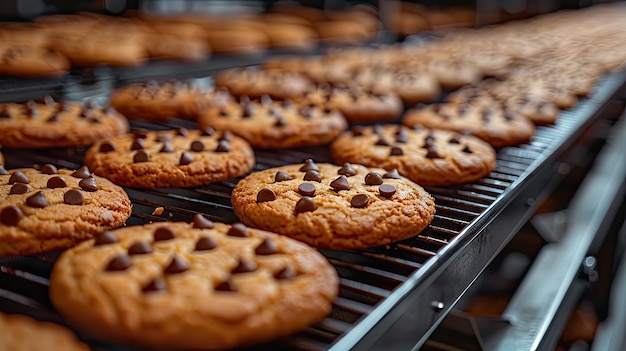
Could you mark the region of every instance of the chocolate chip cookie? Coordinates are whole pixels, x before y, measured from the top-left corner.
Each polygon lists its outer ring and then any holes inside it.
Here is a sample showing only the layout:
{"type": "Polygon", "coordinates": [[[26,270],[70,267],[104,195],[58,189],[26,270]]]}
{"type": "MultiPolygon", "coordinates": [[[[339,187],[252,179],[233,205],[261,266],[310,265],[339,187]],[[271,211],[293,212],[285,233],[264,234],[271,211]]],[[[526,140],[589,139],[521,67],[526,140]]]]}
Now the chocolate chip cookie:
{"type": "Polygon", "coordinates": [[[127,195],[122,189],[103,178],[92,175],[87,166],[75,171],[63,169],[59,170],[53,165],[45,165],[40,169],[22,169],[6,170],[0,166],[0,255],[29,255],[41,252],[63,249],[74,245],[106,230],[124,225],[131,213],[131,204],[127,195]]]}
{"type": "Polygon", "coordinates": [[[32,100],[25,103],[12,103],[0,104],[0,141],[4,147],[29,148],[87,146],[105,137],[126,133],[129,128],[127,120],[113,109],[100,107],[90,103],[83,104],[75,102],[63,101],[55,101],[50,97],[45,97],[40,103],[32,100]]]}
{"type": "Polygon", "coordinates": [[[331,141],[347,128],[347,123],[342,115],[336,110],[310,105],[301,106],[288,101],[276,102],[267,97],[258,101],[252,101],[246,97],[242,97],[240,102],[208,107],[203,111],[198,120],[198,124],[202,128],[211,127],[217,130],[228,130],[244,138],[255,148],[283,148],[313,146],[325,144],[331,141]]]}
{"type": "Polygon", "coordinates": [[[339,164],[347,162],[359,162],[366,166],[383,168],[388,170],[397,169],[400,174],[421,185],[429,186],[459,184],[475,181],[485,176],[495,168],[496,162],[495,152],[489,144],[475,137],[444,130],[433,130],[420,127],[410,128],[402,126],[386,125],[387,126],[366,127],[358,126],[340,136],[332,145],[332,153],[334,161],[339,164]]]}
{"type": "Polygon", "coordinates": [[[255,98],[259,98],[264,95],[268,95],[275,99],[291,99],[302,94],[311,88],[311,81],[306,76],[280,70],[265,69],[261,69],[254,67],[246,67],[227,70],[218,73],[214,77],[216,87],[225,88],[234,96],[247,96],[255,98]]]}
{"type": "Polygon", "coordinates": [[[49,322],[38,321],[24,315],[0,313],[0,327],[5,335],[0,340],[0,350],[39,350],[43,349],[73,351],[87,351],[91,350],[88,346],[80,342],[75,335],[65,328],[57,324],[49,322]]]}
{"type": "Polygon", "coordinates": [[[310,159],[303,164],[290,165],[252,173],[237,184],[232,193],[232,203],[235,213],[244,224],[286,235],[316,247],[335,249],[363,248],[383,245],[412,237],[420,233],[433,219],[435,211],[434,200],[423,188],[398,174],[397,170],[369,169],[360,165],[346,163],[342,166],[327,164],[316,164],[310,159]]]}
{"type": "Polygon", "coordinates": [[[192,223],[159,223],[127,227],[102,234],[63,253],[54,266],[50,281],[50,297],[55,308],[73,325],[98,339],[142,348],[222,350],[266,341],[299,331],[320,320],[330,312],[332,302],[338,294],[338,279],[336,271],[317,250],[286,237],[236,224],[214,223],[197,214],[192,223]]]}
{"type": "Polygon", "coordinates": [[[227,132],[216,132],[210,128],[199,130],[188,130],[180,128],[176,130],[154,131],[138,130],[133,133],[105,139],[93,145],[85,154],[85,162],[95,173],[123,186],[143,188],[192,187],[222,181],[235,177],[245,175],[255,164],[254,154],[249,144],[244,140],[227,132]]]}

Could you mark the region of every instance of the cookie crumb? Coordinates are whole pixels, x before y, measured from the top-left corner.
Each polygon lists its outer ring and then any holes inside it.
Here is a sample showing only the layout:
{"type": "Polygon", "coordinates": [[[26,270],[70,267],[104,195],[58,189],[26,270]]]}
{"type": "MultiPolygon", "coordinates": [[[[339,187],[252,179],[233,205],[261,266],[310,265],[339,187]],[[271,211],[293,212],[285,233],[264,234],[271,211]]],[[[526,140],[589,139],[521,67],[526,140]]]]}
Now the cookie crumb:
{"type": "Polygon", "coordinates": [[[164,208],[162,207],[157,207],[157,209],[156,207],[152,213],[152,215],[160,215],[164,212],[164,208]]]}

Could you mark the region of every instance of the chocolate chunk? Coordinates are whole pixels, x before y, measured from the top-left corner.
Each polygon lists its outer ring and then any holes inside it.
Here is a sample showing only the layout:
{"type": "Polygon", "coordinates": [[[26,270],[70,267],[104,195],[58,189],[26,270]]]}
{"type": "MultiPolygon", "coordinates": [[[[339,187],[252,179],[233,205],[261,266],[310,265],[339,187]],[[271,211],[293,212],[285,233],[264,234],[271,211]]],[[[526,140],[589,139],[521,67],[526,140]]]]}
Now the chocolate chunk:
{"type": "Polygon", "coordinates": [[[88,177],[91,176],[91,173],[87,166],[82,166],[81,168],[72,173],[72,176],[76,178],[83,178],[83,179],[88,177]]]}
{"type": "Polygon", "coordinates": [[[115,148],[114,144],[108,141],[104,141],[100,146],[99,151],[105,153],[110,152],[115,150],[115,148]]]}
{"type": "Polygon", "coordinates": [[[79,187],[84,190],[90,192],[94,192],[98,190],[98,186],[96,181],[95,178],[90,176],[86,178],[79,181],[79,187]]]}
{"type": "Polygon", "coordinates": [[[165,281],[161,278],[156,278],[150,281],[142,287],[142,292],[153,292],[166,291],[167,289],[165,281]]]}
{"type": "Polygon", "coordinates": [[[427,149],[427,153],[426,157],[432,159],[437,158],[441,158],[435,147],[436,146],[430,145],[427,149]]]}
{"type": "Polygon", "coordinates": [[[307,159],[302,167],[300,167],[299,171],[305,172],[311,170],[319,171],[319,169],[315,163],[312,159],[307,159]]]}
{"type": "Polygon", "coordinates": [[[198,239],[195,246],[194,251],[206,251],[214,249],[218,246],[217,242],[214,238],[206,236],[198,239]]]}
{"type": "Polygon", "coordinates": [[[213,136],[215,134],[215,130],[214,129],[210,127],[205,127],[207,128],[202,129],[201,134],[203,136],[213,136]]]}
{"type": "Polygon", "coordinates": [[[176,274],[181,273],[186,271],[190,268],[189,263],[184,260],[178,256],[174,255],[171,260],[169,264],[165,267],[164,272],[164,273],[169,274],[176,274]]]}
{"type": "Polygon", "coordinates": [[[16,226],[19,222],[24,216],[20,208],[14,205],[10,205],[0,210],[0,222],[5,225],[10,226],[16,226]]]}
{"type": "Polygon", "coordinates": [[[296,275],[296,274],[293,269],[287,266],[283,268],[274,274],[273,277],[278,280],[293,279],[296,275]]]}
{"type": "Polygon", "coordinates": [[[345,190],[349,190],[350,186],[347,178],[345,175],[341,175],[330,183],[330,186],[336,191],[345,190]]]}
{"type": "Polygon", "coordinates": [[[350,163],[346,162],[347,163],[344,163],[342,167],[338,170],[338,174],[343,175],[349,176],[353,176],[357,174],[357,172],[352,166],[350,163]]]}
{"type": "Polygon", "coordinates": [[[316,188],[313,184],[309,183],[303,183],[298,186],[298,191],[301,195],[308,196],[314,196],[316,189],[316,188]]]}
{"type": "Polygon", "coordinates": [[[215,285],[214,290],[218,291],[227,292],[235,292],[237,291],[236,287],[230,278],[227,280],[219,283],[215,285]]]}
{"type": "Polygon", "coordinates": [[[16,183],[21,183],[28,184],[30,181],[28,177],[25,174],[18,170],[13,173],[9,179],[8,184],[10,185],[16,183]]]}
{"type": "Polygon", "coordinates": [[[49,206],[49,204],[43,192],[42,191],[38,191],[32,195],[27,198],[26,199],[26,204],[31,207],[39,208],[43,208],[49,206]]]}
{"type": "Polygon", "coordinates": [[[9,173],[1,164],[0,167],[0,175],[8,175],[9,173]]]}
{"type": "Polygon", "coordinates": [[[220,140],[215,150],[215,152],[230,152],[231,150],[230,146],[229,141],[225,140],[220,140]]]}
{"type": "Polygon", "coordinates": [[[382,146],[388,146],[390,145],[388,141],[383,137],[381,136],[375,144],[375,145],[382,146]]]}
{"type": "Polygon", "coordinates": [[[178,128],[176,131],[176,135],[186,137],[188,137],[189,134],[187,129],[183,128],[178,128]]]}
{"type": "Polygon", "coordinates": [[[458,134],[454,134],[448,141],[449,144],[460,144],[460,135],[458,134]]]}
{"type": "Polygon", "coordinates": [[[190,147],[191,151],[198,152],[200,152],[204,150],[204,146],[205,147],[203,142],[199,140],[196,140],[192,142],[190,147]]]}
{"type": "Polygon", "coordinates": [[[390,150],[390,156],[400,156],[404,154],[403,150],[401,147],[397,146],[392,146],[390,150]]]}
{"type": "Polygon", "coordinates": [[[58,113],[54,113],[48,118],[46,120],[47,123],[54,123],[58,122],[60,117],[58,113]]]}
{"type": "Polygon", "coordinates": [[[148,131],[146,129],[140,128],[138,129],[136,129],[133,134],[135,139],[146,139],[148,135],[148,131]]]}
{"type": "Polygon", "coordinates": [[[11,188],[10,189],[9,195],[13,195],[24,194],[28,193],[30,190],[29,186],[27,184],[21,183],[18,182],[18,183],[13,184],[11,188]]]}
{"type": "Polygon", "coordinates": [[[165,226],[161,226],[155,230],[153,234],[153,238],[155,242],[160,241],[164,241],[171,240],[175,238],[175,235],[173,231],[169,228],[165,226]]]}
{"type": "Polygon", "coordinates": [[[131,146],[131,150],[141,150],[145,149],[145,144],[143,140],[144,139],[136,138],[135,138],[131,146]]]}
{"type": "Polygon", "coordinates": [[[287,125],[287,123],[283,116],[277,116],[274,125],[276,127],[282,127],[287,125]]]}
{"type": "Polygon", "coordinates": [[[174,152],[174,149],[169,141],[165,141],[164,140],[163,145],[159,151],[161,153],[170,153],[174,152]]]}
{"type": "Polygon", "coordinates": [[[223,131],[219,139],[219,141],[231,141],[232,136],[230,132],[228,131],[223,131]]]}
{"type": "Polygon", "coordinates": [[[240,223],[233,223],[227,233],[228,236],[241,237],[247,237],[249,236],[248,229],[244,224],[240,223]]]}
{"type": "Polygon", "coordinates": [[[256,247],[255,252],[256,255],[270,255],[275,254],[279,252],[277,245],[271,240],[267,238],[266,238],[256,247]]]}
{"type": "Polygon", "coordinates": [[[192,156],[188,153],[187,152],[183,152],[179,160],[179,165],[187,165],[193,162],[194,161],[192,156]]]}
{"type": "Polygon", "coordinates": [[[306,172],[303,178],[303,180],[310,181],[321,182],[321,177],[320,173],[316,170],[310,170],[306,172]]]}
{"type": "Polygon", "coordinates": [[[240,257],[237,266],[230,272],[234,274],[241,273],[253,272],[257,269],[257,265],[254,262],[241,258],[240,257]]]}
{"type": "Polygon", "coordinates": [[[257,203],[261,203],[266,202],[273,201],[277,198],[275,192],[270,189],[266,188],[264,188],[259,191],[257,195],[257,203]]]}
{"type": "Polygon", "coordinates": [[[203,215],[201,214],[195,214],[193,220],[193,228],[204,229],[210,229],[214,228],[214,223],[203,215]]]}
{"type": "Polygon", "coordinates": [[[101,234],[95,236],[95,239],[94,246],[99,246],[117,243],[118,241],[117,237],[115,236],[113,232],[109,231],[106,231],[101,234]]]}
{"type": "Polygon", "coordinates": [[[139,255],[152,253],[152,248],[149,243],[148,243],[141,241],[137,241],[132,244],[128,249],[128,254],[131,255],[139,255]]]}
{"type": "Polygon", "coordinates": [[[109,271],[123,271],[131,267],[132,266],[132,262],[130,258],[130,257],[125,254],[119,254],[111,259],[107,265],[106,270],[109,271]]]}
{"type": "Polygon", "coordinates": [[[295,213],[296,215],[300,213],[313,211],[317,208],[316,207],[314,200],[310,197],[304,196],[296,203],[295,209],[295,213]]]}
{"type": "Polygon", "coordinates": [[[400,179],[401,177],[398,172],[397,169],[393,169],[393,170],[386,172],[383,176],[383,178],[388,179],[400,179]]]}
{"type": "Polygon", "coordinates": [[[292,179],[289,174],[283,171],[278,171],[275,176],[275,182],[280,182],[292,179]]]}
{"type": "Polygon", "coordinates": [[[369,202],[369,198],[367,195],[363,194],[358,194],[353,197],[350,202],[351,202],[351,206],[355,208],[363,208],[367,206],[369,202]]]}
{"type": "Polygon", "coordinates": [[[373,172],[369,172],[365,177],[365,183],[368,185],[379,185],[383,183],[383,178],[380,174],[373,172]]]}
{"type": "Polygon", "coordinates": [[[473,153],[473,151],[468,147],[470,146],[466,145],[465,146],[462,150],[462,152],[467,153],[473,153]]]}
{"type": "Polygon", "coordinates": [[[379,192],[381,196],[388,198],[394,195],[396,191],[396,190],[395,186],[388,184],[381,184],[379,187],[379,192]]]}
{"type": "Polygon", "coordinates": [[[364,132],[365,128],[362,126],[353,126],[351,130],[352,136],[355,137],[362,136],[364,132]]]}
{"type": "Polygon", "coordinates": [[[57,188],[63,188],[67,186],[67,184],[63,177],[55,176],[48,179],[47,183],[47,187],[52,189],[57,188]]]}
{"type": "Polygon", "coordinates": [[[81,191],[77,189],[71,189],[64,193],[64,203],[70,205],[82,205],[84,200],[84,197],[81,191]]]}

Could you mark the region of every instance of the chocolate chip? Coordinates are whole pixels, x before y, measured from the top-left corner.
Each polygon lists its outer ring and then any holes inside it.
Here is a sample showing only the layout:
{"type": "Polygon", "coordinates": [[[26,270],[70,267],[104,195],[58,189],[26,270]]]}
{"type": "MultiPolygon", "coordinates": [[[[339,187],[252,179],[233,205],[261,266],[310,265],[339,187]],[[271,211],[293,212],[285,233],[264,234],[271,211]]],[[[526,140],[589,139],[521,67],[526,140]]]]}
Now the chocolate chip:
{"type": "Polygon", "coordinates": [[[429,133],[425,138],[424,140],[426,145],[432,145],[436,139],[436,137],[431,133],[429,133]]]}
{"type": "Polygon", "coordinates": [[[83,178],[83,179],[88,177],[91,176],[91,173],[87,166],[83,166],[71,174],[73,175],[71,176],[78,178],[83,178]]]}
{"type": "Polygon", "coordinates": [[[284,267],[273,275],[274,278],[278,280],[282,280],[294,278],[296,274],[292,268],[288,267],[284,267]]]}
{"type": "Polygon", "coordinates": [[[351,130],[352,136],[356,137],[361,136],[363,135],[365,128],[362,126],[353,126],[351,130]]]}
{"type": "Polygon", "coordinates": [[[390,145],[388,141],[383,137],[381,136],[375,144],[375,145],[382,146],[388,146],[390,145]]]}
{"type": "Polygon", "coordinates": [[[468,106],[464,104],[460,104],[458,108],[458,114],[461,115],[466,115],[469,110],[468,106]]]}
{"type": "Polygon", "coordinates": [[[0,119],[8,119],[12,118],[11,112],[10,112],[8,108],[4,107],[0,111],[0,119]]]}
{"type": "Polygon", "coordinates": [[[1,164],[0,167],[0,175],[8,175],[9,173],[1,164]]]}
{"type": "Polygon", "coordinates": [[[373,128],[374,135],[375,134],[379,135],[383,134],[384,131],[382,126],[380,124],[376,124],[373,128]]]}
{"type": "Polygon", "coordinates": [[[304,196],[296,203],[295,209],[295,213],[296,215],[300,213],[313,211],[317,208],[316,207],[314,200],[310,197],[304,196]]]}
{"type": "Polygon", "coordinates": [[[383,176],[384,179],[400,179],[401,177],[398,172],[397,169],[393,169],[393,170],[386,172],[383,176]]]}
{"type": "Polygon", "coordinates": [[[219,116],[224,118],[229,117],[229,113],[225,109],[221,108],[218,113],[219,113],[219,116]]]}
{"type": "Polygon", "coordinates": [[[178,128],[176,131],[176,135],[186,137],[188,137],[188,130],[184,128],[178,128]]]}
{"type": "Polygon", "coordinates": [[[261,203],[265,202],[274,201],[276,198],[276,194],[272,190],[267,188],[263,188],[258,192],[257,197],[257,203],[261,203]]]}
{"type": "Polygon", "coordinates": [[[298,114],[306,119],[311,120],[315,118],[314,108],[308,107],[304,106],[306,107],[302,107],[298,110],[298,114]]]}
{"type": "Polygon", "coordinates": [[[338,174],[343,175],[349,176],[353,176],[357,174],[357,172],[352,166],[350,163],[346,162],[347,163],[344,163],[342,167],[338,170],[338,174]]]}
{"type": "Polygon", "coordinates": [[[131,255],[139,255],[152,253],[152,247],[148,243],[141,241],[137,241],[132,244],[128,249],[128,254],[131,255]]]}
{"type": "Polygon", "coordinates": [[[298,186],[298,191],[301,195],[308,196],[314,196],[316,189],[316,188],[313,184],[309,183],[303,183],[298,186]]]}
{"type": "Polygon", "coordinates": [[[96,100],[89,99],[91,100],[87,100],[84,105],[85,105],[85,107],[89,109],[93,109],[98,107],[98,104],[94,101],[96,100]]]}
{"type": "Polygon", "coordinates": [[[151,292],[166,291],[167,289],[165,281],[161,278],[155,278],[142,287],[142,292],[151,292]]]}
{"type": "Polygon", "coordinates": [[[398,143],[406,143],[408,142],[408,138],[406,134],[403,129],[399,129],[397,133],[396,134],[395,141],[398,143]]]}
{"type": "Polygon", "coordinates": [[[254,262],[241,258],[240,257],[237,266],[230,272],[234,274],[241,273],[253,272],[257,269],[257,265],[254,262]]]}
{"type": "Polygon", "coordinates": [[[25,194],[29,192],[30,190],[29,186],[27,184],[21,183],[14,183],[10,189],[9,195],[14,195],[25,194]]]}
{"type": "Polygon", "coordinates": [[[287,123],[283,116],[277,116],[274,125],[276,127],[282,127],[287,125],[287,123]]]}
{"type": "Polygon", "coordinates": [[[114,144],[108,141],[104,141],[100,146],[99,151],[105,153],[110,152],[115,150],[115,148],[114,144]]]}
{"type": "Polygon", "coordinates": [[[19,222],[24,216],[20,208],[14,205],[10,205],[0,210],[0,222],[5,225],[10,226],[16,226],[19,222]]]}
{"type": "Polygon", "coordinates": [[[219,139],[219,141],[223,141],[221,140],[227,141],[231,141],[232,136],[230,132],[228,131],[223,131],[219,139]]]}
{"type": "Polygon", "coordinates": [[[299,168],[299,171],[306,172],[312,170],[319,171],[319,169],[315,163],[312,159],[307,159],[302,167],[299,168]]]}
{"type": "Polygon", "coordinates": [[[47,123],[54,123],[58,122],[60,117],[58,113],[54,113],[48,118],[46,120],[47,123]]]}
{"type": "Polygon", "coordinates": [[[220,140],[215,150],[215,152],[229,152],[231,151],[229,141],[225,140],[220,140]]]}
{"type": "Polygon", "coordinates": [[[350,186],[347,178],[345,175],[341,175],[341,176],[337,178],[330,183],[330,186],[336,191],[345,190],[349,190],[350,186]]]}
{"type": "Polygon", "coordinates": [[[136,138],[135,138],[131,146],[131,150],[141,150],[145,149],[145,144],[143,140],[144,139],[136,138]]]}
{"type": "Polygon", "coordinates": [[[70,205],[82,205],[84,200],[84,197],[81,191],[76,189],[71,189],[64,193],[64,203],[70,205]]]}
{"type": "Polygon", "coordinates": [[[267,238],[266,238],[256,247],[255,252],[256,255],[270,255],[275,254],[279,252],[277,245],[271,240],[267,238]]]}
{"type": "Polygon", "coordinates": [[[367,195],[363,194],[359,194],[352,197],[351,201],[351,206],[355,208],[363,208],[367,206],[369,202],[369,198],[367,195]]]}
{"type": "Polygon", "coordinates": [[[21,183],[28,184],[30,181],[28,177],[25,174],[18,170],[13,173],[9,179],[8,184],[10,185],[16,183],[21,183]]]}
{"type": "Polygon", "coordinates": [[[201,214],[195,214],[193,220],[193,228],[204,229],[210,229],[214,228],[214,223],[203,215],[201,214]]]}
{"type": "Polygon", "coordinates": [[[214,289],[217,291],[230,292],[235,292],[237,291],[236,287],[232,281],[233,280],[229,279],[215,285],[214,289]]]}
{"type": "Polygon", "coordinates": [[[67,184],[63,177],[55,176],[48,179],[47,183],[47,187],[52,189],[57,188],[63,188],[67,186],[67,184]]]}
{"type": "Polygon", "coordinates": [[[246,104],[243,106],[241,118],[245,119],[249,118],[253,116],[255,112],[255,110],[254,106],[251,105],[253,104],[246,104]]]}
{"type": "Polygon", "coordinates": [[[94,246],[99,246],[117,243],[118,241],[117,237],[115,236],[113,232],[109,231],[106,231],[101,234],[95,236],[95,239],[94,246]]]}
{"type": "Polygon", "coordinates": [[[294,102],[290,100],[286,100],[282,101],[282,106],[286,108],[288,108],[294,105],[294,102]]]}
{"type": "Polygon", "coordinates": [[[56,108],[57,112],[66,112],[68,111],[71,104],[67,102],[64,100],[59,100],[57,103],[56,108]]]}
{"type": "Polygon", "coordinates": [[[169,274],[176,274],[181,273],[187,271],[190,267],[189,268],[189,263],[184,260],[178,256],[174,255],[171,260],[169,264],[165,267],[164,272],[164,273],[169,274]]]}
{"type": "Polygon", "coordinates": [[[435,147],[436,146],[430,145],[427,149],[427,153],[426,157],[432,159],[437,158],[441,158],[435,147]]]}
{"type": "Polygon", "coordinates": [[[130,257],[125,254],[119,254],[111,259],[107,265],[106,270],[109,271],[123,271],[127,269],[132,266],[132,262],[130,259],[130,257]]]}
{"type": "Polygon", "coordinates": [[[192,142],[190,147],[191,151],[198,152],[200,152],[204,150],[204,146],[205,147],[203,142],[199,140],[196,140],[192,142]]]}
{"type": "Polygon", "coordinates": [[[481,111],[481,118],[483,122],[488,122],[490,119],[493,113],[491,109],[487,108],[486,108],[481,111]]]}
{"type": "Polygon", "coordinates": [[[381,184],[379,187],[379,192],[381,196],[388,198],[394,195],[396,191],[396,190],[395,186],[388,184],[381,184]]]}
{"type": "Polygon", "coordinates": [[[278,171],[275,176],[275,182],[280,182],[292,179],[289,174],[283,171],[278,171]]]}
{"type": "Polygon", "coordinates": [[[161,153],[170,153],[174,152],[174,148],[172,146],[169,141],[164,141],[163,144],[162,148],[158,151],[161,153]]]}
{"type": "Polygon", "coordinates": [[[244,224],[240,223],[233,223],[227,233],[228,236],[241,237],[247,237],[249,236],[248,229],[244,224]]]}
{"type": "Polygon", "coordinates": [[[135,139],[146,139],[148,135],[148,131],[146,129],[140,128],[138,129],[136,129],[133,134],[135,139]]]}
{"type": "Polygon", "coordinates": [[[365,183],[368,185],[379,185],[383,183],[383,178],[380,174],[373,172],[369,172],[365,177],[365,183]]]}
{"type": "Polygon", "coordinates": [[[41,172],[44,174],[50,175],[59,173],[58,172],[58,170],[54,165],[50,164],[46,164],[42,167],[41,172]]]}
{"type": "Polygon", "coordinates": [[[473,153],[473,152],[469,147],[467,144],[462,150],[462,152],[467,153],[473,153]]]}
{"type": "Polygon", "coordinates": [[[507,112],[505,112],[503,118],[504,116],[505,121],[509,122],[514,120],[515,119],[515,115],[511,114],[513,113],[507,112]]]}
{"type": "Polygon", "coordinates": [[[153,234],[153,238],[155,242],[160,241],[164,241],[171,240],[175,238],[175,235],[173,231],[169,228],[165,226],[161,226],[156,229],[153,234]]]}
{"type": "Polygon", "coordinates": [[[310,170],[306,172],[303,178],[303,180],[310,181],[321,182],[321,177],[320,173],[316,170],[310,170]]]}
{"type": "Polygon", "coordinates": [[[45,197],[44,193],[42,191],[38,191],[32,195],[27,198],[26,199],[26,204],[31,207],[39,208],[43,208],[48,206],[50,205],[45,197]]]}
{"type": "Polygon", "coordinates": [[[448,141],[449,144],[460,144],[460,135],[458,134],[454,134],[448,141]]]}
{"type": "Polygon", "coordinates": [[[201,130],[201,135],[204,136],[213,136],[215,134],[215,130],[211,127],[207,127],[201,130]]]}
{"type": "Polygon", "coordinates": [[[91,116],[91,111],[88,107],[84,107],[81,111],[79,115],[82,119],[87,118],[91,116]]]}
{"type": "Polygon", "coordinates": [[[37,108],[29,108],[28,111],[28,116],[32,119],[37,118],[39,116],[39,112],[38,112],[37,108]]]}
{"type": "Polygon", "coordinates": [[[401,147],[397,146],[393,146],[390,150],[390,156],[400,156],[404,154],[403,150],[401,147]]]}
{"type": "Polygon", "coordinates": [[[179,160],[179,165],[187,165],[193,162],[194,161],[192,156],[188,153],[187,152],[183,152],[179,160]]]}
{"type": "Polygon", "coordinates": [[[214,238],[206,236],[205,236],[198,239],[194,248],[194,251],[206,251],[214,249],[218,246],[217,242],[214,238]]]}
{"type": "Polygon", "coordinates": [[[94,192],[98,190],[98,186],[96,181],[95,178],[90,176],[79,181],[79,187],[84,190],[90,192],[94,192]]]}

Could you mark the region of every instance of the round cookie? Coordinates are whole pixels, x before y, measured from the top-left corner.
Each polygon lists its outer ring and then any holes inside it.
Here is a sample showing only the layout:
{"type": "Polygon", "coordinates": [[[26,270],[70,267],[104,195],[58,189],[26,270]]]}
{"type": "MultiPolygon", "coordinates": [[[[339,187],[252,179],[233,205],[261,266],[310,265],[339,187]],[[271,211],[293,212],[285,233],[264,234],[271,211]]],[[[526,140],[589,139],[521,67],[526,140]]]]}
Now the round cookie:
{"type": "Polygon", "coordinates": [[[420,233],[434,218],[435,208],[434,200],[423,188],[409,180],[398,175],[397,171],[388,172],[377,168],[369,169],[361,165],[347,164],[340,166],[329,164],[316,164],[310,159],[304,164],[288,165],[252,173],[238,183],[232,192],[232,203],[234,212],[244,224],[285,235],[304,242],[312,246],[339,250],[379,246],[413,237],[420,233]]]}
{"type": "Polygon", "coordinates": [[[371,90],[378,94],[386,94],[391,93],[396,95],[407,105],[435,100],[441,93],[441,89],[437,80],[432,76],[428,74],[400,72],[387,69],[366,68],[359,71],[354,78],[358,85],[365,89],[371,90]]]}
{"type": "Polygon", "coordinates": [[[17,44],[6,44],[4,43],[0,45],[0,75],[24,78],[53,77],[61,76],[67,74],[70,68],[70,62],[64,55],[49,51],[46,47],[17,44]]]}
{"type": "Polygon", "coordinates": [[[406,112],[403,121],[406,126],[413,127],[417,125],[432,129],[442,129],[454,131],[460,133],[466,133],[474,135],[486,141],[495,148],[518,145],[528,141],[534,135],[535,129],[534,124],[524,116],[508,112],[497,106],[482,107],[465,104],[442,103],[438,104],[425,105],[414,108],[406,112]]]}
{"type": "Polygon", "coordinates": [[[0,166],[0,256],[11,255],[31,255],[36,253],[68,248],[106,230],[124,225],[131,213],[131,203],[126,193],[120,188],[104,178],[93,176],[87,167],[74,171],[64,169],[58,170],[53,165],[47,165],[39,169],[16,169],[7,171],[0,166]]]}
{"type": "Polygon", "coordinates": [[[252,101],[243,97],[239,103],[231,103],[220,106],[214,106],[206,108],[199,117],[198,123],[201,128],[211,127],[220,130],[228,130],[244,138],[255,148],[284,148],[322,145],[331,141],[347,128],[347,123],[342,115],[338,111],[314,106],[299,106],[289,101],[275,102],[266,97],[260,101],[252,101]]]}
{"type": "Polygon", "coordinates": [[[24,103],[12,103],[0,104],[0,141],[4,147],[28,148],[86,146],[106,137],[126,133],[129,128],[127,120],[113,109],[94,106],[90,103],[82,104],[74,102],[60,101],[56,102],[50,97],[45,97],[42,102],[31,101],[24,103]]]}
{"type": "Polygon", "coordinates": [[[64,252],[54,266],[50,281],[50,295],[53,305],[70,323],[99,339],[144,348],[172,349],[219,350],[267,341],[297,332],[324,318],[331,311],[332,303],[338,293],[338,274],[324,257],[312,248],[286,237],[246,227],[240,223],[232,225],[212,222],[197,214],[192,224],[179,222],[161,223],[127,227],[104,234],[64,252]]]}
{"type": "Polygon", "coordinates": [[[91,350],[88,346],[80,342],[75,335],[65,328],[57,324],[49,322],[38,321],[24,315],[0,313],[0,327],[3,331],[4,335],[0,340],[0,350],[30,351],[41,350],[87,351],[91,350]]]}
{"type": "Polygon", "coordinates": [[[95,173],[123,186],[143,188],[192,187],[217,182],[244,175],[255,165],[254,153],[246,141],[227,132],[216,132],[209,128],[202,131],[181,129],[176,130],[154,131],[139,130],[134,133],[104,139],[92,146],[85,154],[85,162],[95,173]]]}
{"type": "Polygon", "coordinates": [[[311,81],[302,75],[297,74],[280,70],[265,69],[261,69],[254,67],[246,67],[227,70],[219,73],[214,76],[215,86],[227,89],[233,96],[249,96],[253,98],[259,98],[264,95],[268,95],[272,98],[277,99],[291,99],[297,96],[301,95],[311,87],[311,81]]]}
{"type": "Polygon", "coordinates": [[[366,166],[383,168],[388,170],[397,169],[400,174],[423,186],[451,185],[471,182],[482,178],[494,169],[496,164],[496,157],[495,152],[489,144],[475,137],[444,130],[432,130],[419,127],[412,129],[403,126],[387,125],[386,126],[366,127],[358,126],[340,136],[332,145],[333,160],[340,165],[346,162],[358,162],[366,166]]]}

